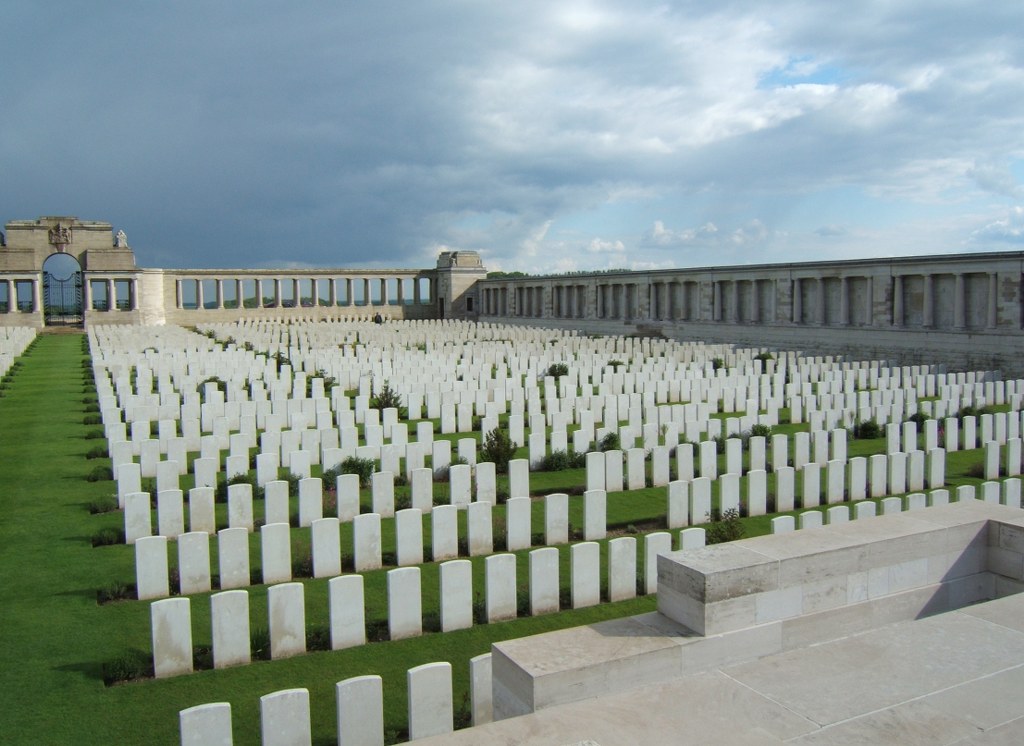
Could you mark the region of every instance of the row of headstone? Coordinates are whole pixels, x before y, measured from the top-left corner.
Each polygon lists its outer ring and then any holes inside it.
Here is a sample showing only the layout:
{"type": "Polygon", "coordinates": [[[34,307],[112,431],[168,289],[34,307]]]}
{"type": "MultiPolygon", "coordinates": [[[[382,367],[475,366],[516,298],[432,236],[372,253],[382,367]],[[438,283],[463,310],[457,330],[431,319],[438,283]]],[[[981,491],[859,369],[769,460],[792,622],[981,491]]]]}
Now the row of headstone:
{"type": "MultiPolygon", "coordinates": [[[[184,597],[155,600],[151,605],[152,649],[155,675],[159,678],[189,673],[193,670],[191,599],[184,597]]],[[[231,589],[210,596],[213,664],[217,668],[248,664],[251,660],[251,634],[248,591],[231,589]]],[[[306,653],[305,606],[304,585],[295,581],[269,586],[267,593],[270,658],[279,659],[306,653]]],[[[363,576],[355,574],[333,577],[328,584],[330,643],[333,651],[367,643],[363,576]]],[[[404,567],[387,572],[387,612],[389,639],[396,640],[423,635],[423,609],[420,567],[404,567]]],[[[475,623],[472,566],[470,560],[452,560],[439,565],[439,620],[442,633],[468,628],[475,623]]],[[[497,554],[484,558],[484,622],[491,623],[517,618],[519,611],[517,557],[511,554],[497,554]]],[[[561,607],[559,550],[551,547],[534,550],[528,554],[528,609],[531,616],[557,612],[561,607]]],[[[597,542],[582,542],[569,548],[571,573],[569,602],[574,609],[601,604],[601,552],[597,542]]],[[[618,537],[608,542],[606,568],[607,602],[633,599],[638,593],[636,537],[618,537]]],[[[656,557],[672,551],[672,535],[666,531],[644,536],[644,574],[639,588],[642,593],[655,593],[657,588],[656,557]]],[[[685,549],[703,542],[703,533],[690,529],[679,545],[685,549]]]]}
{"type": "Polygon", "coordinates": [[[975,500],[1021,508],[1021,484],[1019,479],[1013,478],[1002,482],[986,481],[977,489],[972,485],[959,485],[952,493],[947,489],[936,489],[926,493],[922,492],[910,493],[902,497],[886,497],[876,502],[868,500],[857,502],[851,506],[843,505],[832,506],[822,510],[805,511],[796,515],[777,516],[771,519],[771,532],[775,534],[810,528],[815,528],[884,515],[891,515],[935,506],[948,505],[951,501],[960,502],[975,500]]]}
{"type": "MultiPolygon", "coordinates": [[[[413,740],[453,732],[455,711],[451,663],[435,662],[415,667],[407,671],[407,713],[409,739],[413,740]]],[[[385,737],[383,683],[379,675],[364,675],[337,682],[335,689],[337,742],[345,746],[383,746],[385,737]]],[[[265,746],[296,746],[312,744],[310,691],[301,687],[269,693],[260,698],[261,743],[265,746]]],[[[231,704],[223,702],[199,705],[182,710],[179,715],[180,738],[182,746],[205,746],[209,744],[228,746],[233,743],[231,704]]],[[[470,722],[473,727],[493,721],[491,655],[487,653],[471,658],[469,665],[470,722]]]]}

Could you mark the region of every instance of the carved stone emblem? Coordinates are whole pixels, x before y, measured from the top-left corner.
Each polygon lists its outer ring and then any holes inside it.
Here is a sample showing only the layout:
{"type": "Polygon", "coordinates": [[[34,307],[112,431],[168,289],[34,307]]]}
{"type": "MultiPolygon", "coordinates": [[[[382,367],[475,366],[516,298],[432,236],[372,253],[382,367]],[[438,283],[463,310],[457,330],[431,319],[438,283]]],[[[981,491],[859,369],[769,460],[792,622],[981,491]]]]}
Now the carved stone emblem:
{"type": "Polygon", "coordinates": [[[49,243],[55,246],[62,247],[72,242],[72,229],[59,223],[49,230],[49,243]]]}

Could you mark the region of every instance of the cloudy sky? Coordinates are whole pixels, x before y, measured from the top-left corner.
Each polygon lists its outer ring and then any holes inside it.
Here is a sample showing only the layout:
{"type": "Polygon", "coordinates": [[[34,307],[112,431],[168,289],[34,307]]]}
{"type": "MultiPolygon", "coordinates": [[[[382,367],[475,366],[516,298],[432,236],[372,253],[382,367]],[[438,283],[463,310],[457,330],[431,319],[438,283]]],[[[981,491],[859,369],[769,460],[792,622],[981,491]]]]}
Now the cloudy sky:
{"type": "Polygon", "coordinates": [[[489,268],[532,272],[709,265],[1024,248],[1024,3],[945,0],[648,2],[641,0],[286,2],[73,2],[5,0],[0,6],[3,41],[0,94],[0,222],[57,214],[110,222],[126,231],[141,267],[432,266],[441,249],[478,249],[489,268]]]}

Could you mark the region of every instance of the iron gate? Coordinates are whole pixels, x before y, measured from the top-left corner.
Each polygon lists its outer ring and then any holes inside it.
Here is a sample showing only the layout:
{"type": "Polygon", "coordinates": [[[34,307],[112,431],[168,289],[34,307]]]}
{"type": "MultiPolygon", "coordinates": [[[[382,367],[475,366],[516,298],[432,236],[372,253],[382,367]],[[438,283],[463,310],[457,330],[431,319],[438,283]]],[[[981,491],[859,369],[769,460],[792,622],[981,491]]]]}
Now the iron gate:
{"type": "Polygon", "coordinates": [[[81,271],[74,271],[68,277],[61,279],[49,272],[44,272],[44,324],[48,326],[70,326],[83,324],[82,283],[82,275],[81,271]]]}

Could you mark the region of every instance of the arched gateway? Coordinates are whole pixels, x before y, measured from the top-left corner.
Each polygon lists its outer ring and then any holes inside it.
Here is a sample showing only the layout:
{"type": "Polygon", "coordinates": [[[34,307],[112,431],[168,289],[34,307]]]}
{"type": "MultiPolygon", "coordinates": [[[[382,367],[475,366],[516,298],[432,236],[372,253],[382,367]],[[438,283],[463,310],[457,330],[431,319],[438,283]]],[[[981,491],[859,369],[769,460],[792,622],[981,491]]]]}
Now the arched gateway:
{"type": "Polygon", "coordinates": [[[54,253],[43,264],[43,310],[45,326],[82,326],[84,321],[83,300],[82,294],[83,282],[81,267],[76,259],[68,254],[54,253]]]}
{"type": "Polygon", "coordinates": [[[245,318],[266,319],[297,319],[323,321],[380,317],[388,319],[473,318],[477,315],[476,283],[487,276],[478,254],[470,251],[442,252],[434,269],[365,269],[339,268],[295,269],[138,269],[124,230],[114,233],[111,224],[61,216],[7,222],[6,237],[0,232],[0,326],[43,326],[77,324],[176,324],[186,326],[245,318]]]}

